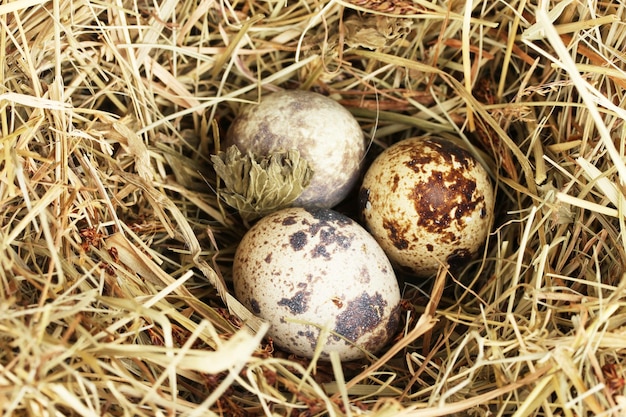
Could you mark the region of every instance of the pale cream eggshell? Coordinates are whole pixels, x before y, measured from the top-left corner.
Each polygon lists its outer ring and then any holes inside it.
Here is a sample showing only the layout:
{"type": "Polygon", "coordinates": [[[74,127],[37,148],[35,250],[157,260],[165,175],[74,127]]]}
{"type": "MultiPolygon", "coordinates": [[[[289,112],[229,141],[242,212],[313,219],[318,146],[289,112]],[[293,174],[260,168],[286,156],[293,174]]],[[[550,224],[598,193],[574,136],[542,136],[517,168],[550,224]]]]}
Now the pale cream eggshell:
{"type": "Polygon", "coordinates": [[[398,284],[392,267],[385,254],[372,236],[355,221],[330,209],[287,208],[264,217],[251,228],[242,239],[236,251],[233,268],[234,295],[256,315],[270,323],[269,333],[275,344],[287,351],[303,357],[312,357],[319,342],[322,346],[322,359],[328,359],[330,352],[335,350],[344,361],[363,357],[365,351],[374,353],[380,350],[395,334],[399,322],[400,294],[398,284]],[[329,332],[320,338],[322,328],[329,332]]]}
{"type": "Polygon", "coordinates": [[[235,145],[243,152],[251,151],[259,155],[268,155],[275,152],[297,149],[312,169],[313,173],[310,184],[296,200],[293,205],[307,207],[333,207],[345,198],[358,181],[361,171],[361,164],[366,149],[363,133],[358,123],[349,111],[332,99],[317,93],[299,90],[289,90],[269,94],[263,97],[259,104],[247,106],[235,119],[228,130],[224,147],[235,145]]]}

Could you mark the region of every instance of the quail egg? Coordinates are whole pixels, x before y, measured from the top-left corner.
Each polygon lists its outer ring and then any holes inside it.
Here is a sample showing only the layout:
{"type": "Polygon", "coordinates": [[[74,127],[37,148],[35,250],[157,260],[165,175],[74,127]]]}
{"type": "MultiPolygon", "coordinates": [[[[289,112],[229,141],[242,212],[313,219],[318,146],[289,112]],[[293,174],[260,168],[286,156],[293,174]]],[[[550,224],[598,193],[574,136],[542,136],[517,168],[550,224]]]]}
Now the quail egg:
{"type": "Polygon", "coordinates": [[[459,267],[474,257],[485,242],[492,222],[494,206],[494,192],[486,170],[468,151],[450,140],[434,137],[421,137],[403,140],[389,147],[376,158],[365,174],[360,191],[360,209],[365,226],[376,239],[398,270],[417,276],[428,276],[434,274],[442,266],[459,267]]]}
{"type": "Polygon", "coordinates": [[[400,299],[399,287],[391,264],[383,251],[371,235],[356,222],[344,215],[329,209],[292,207],[275,212],[259,220],[243,237],[236,251],[233,267],[234,296],[254,314],[270,323],[269,335],[277,346],[299,356],[311,358],[318,347],[321,352],[320,358],[328,359],[330,352],[335,351],[342,360],[353,360],[378,351],[394,336],[399,323],[400,299]]]}
{"type": "Polygon", "coordinates": [[[268,155],[275,152],[284,152],[294,149],[298,150],[301,157],[307,161],[313,172],[310,183],[293,203],[294,206],[331,208],[344,199],[356,184],[361,173],[361,164],[365,151],[364,136],[359,124],[349,111],[332,99],[314,92],[298,90],[291,90],[267,94],[258,105],[248,105],[235,119],[227,131],[225,146],[235,145],[244,153],[251,152],[257,155],[268,155]]]}

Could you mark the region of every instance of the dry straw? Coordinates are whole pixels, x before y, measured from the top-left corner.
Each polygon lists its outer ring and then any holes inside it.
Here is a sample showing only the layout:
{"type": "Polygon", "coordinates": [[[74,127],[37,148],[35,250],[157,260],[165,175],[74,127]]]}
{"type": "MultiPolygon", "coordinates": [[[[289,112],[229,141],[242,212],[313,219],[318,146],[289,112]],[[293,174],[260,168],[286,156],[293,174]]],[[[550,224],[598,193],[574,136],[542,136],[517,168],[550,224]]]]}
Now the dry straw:
{"type": "Polygon", "coordinates": [[[0,407],[3,416],[244,416],[248,415],[411,416],[617,416],[626,414],[624,383],[626,360],[625,199],[626,95],[626,4],[621,1],[568,1],[278,0],[163,0],[159,1],[3,0],[0,4],[0,407]],[[356,114],[371,144],[369,158],[394,141],[414,135],[438,134],[461,139],[487,164],[498,190],[497,219],[482,256],[458,274],[440,273],[436,280],[405,283],[403,328],[386,351],[357,363],[307,361],[276,350],[265,336],[267,328],[229,294],[229,264],[246,224],[216,194],[218,184],[210,163],[221,134],[244,103],[257,102],[264,93],[295,88],[314,90],[338,100],[356,114]]]}

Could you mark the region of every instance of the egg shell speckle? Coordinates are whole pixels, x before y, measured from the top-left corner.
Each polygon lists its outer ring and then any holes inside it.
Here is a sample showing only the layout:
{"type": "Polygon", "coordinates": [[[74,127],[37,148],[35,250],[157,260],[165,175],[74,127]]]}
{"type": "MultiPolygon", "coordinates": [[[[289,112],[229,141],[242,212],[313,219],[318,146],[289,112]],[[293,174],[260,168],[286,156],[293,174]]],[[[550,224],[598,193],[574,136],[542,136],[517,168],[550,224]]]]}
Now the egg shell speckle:
{"type": "Polygon", "coordinates": [[[320,327],[343,336],[329,334],[320,341],[323,345],[322,358],[327,359],[331,351],[337,351],[342,360],[352,360],[364,356],[362,349],[374,353],[384,346],[395,333],[399,320],[400,293],[393,269],[387,257],[371,235],[350,218],[329,209],[287,208],[265,217],[255,224],[242,239],[236,251],[233,268],[233,283],[236,297],[256,315],[268,321],[271,325],[269,333],[277,346],[300,356],[312,357],[320,336],[320,327]]]}
{"type": "Polygon", "coordinates": [[[378,156],[366,173],[360,192],[360,209],[366,226],[385,251],[394,265],[401,270],[417,276],[427,276],[437,272],[441,265],[457,266],[473,258],[484,243],[492,221],[494,200],[493,190],[487,173],[482,166],[468,151],[448,140],[434,137],[406,139],[391,146],[378,156]]]}
{"type": "Polygon", "coordinates": [[[235,145],[243,152],[251,151],[260,155],[268,155],[274,152],[297,149],[313,170],[313,174],[310,184],[296,200],[294,206],[331,208],[346,197],[358,180],[365,149],[364,136],[359,124],[349,111],[332,99],[313,92],[297,90],[291,90],[272,93],[264,97],[259,104],[246,107],[231,124],[226,136],[225,147],[235,145]]]}

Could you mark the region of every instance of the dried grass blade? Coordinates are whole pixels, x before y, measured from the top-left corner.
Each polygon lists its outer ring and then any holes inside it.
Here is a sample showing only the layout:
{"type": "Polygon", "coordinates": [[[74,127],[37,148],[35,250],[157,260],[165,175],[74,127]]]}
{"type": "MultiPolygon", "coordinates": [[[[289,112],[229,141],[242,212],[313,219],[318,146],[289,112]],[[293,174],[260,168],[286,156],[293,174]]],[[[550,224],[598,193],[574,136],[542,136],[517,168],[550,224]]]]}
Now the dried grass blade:
{"type": "MultiPolygon", "coordinates": [[[[164,0],[162,3],[158,4],[157,10],[157,14],[153,17],[150,25],[147,29],[141,44],[134,46],[137,48],[136,55],[136,60],[140,66],[146,64],[146,59],[154,46],[158,44],[158,40],[166,26],[166,23],[170,18],[174,12],[179,0],[164,0]]],[[[137,71],[141,68],[137,67],[137,71]]]]}
{"type": "Polygon", "coordinates": [[[558,192],[556,196],[559,201],[563,203],[578,207],[592,212],[617,218],[620,217],[618,210],[580,198],[578,198],[562,192],[558,192]]]}
{"type": "Polygon", "coordinates": [[[547,388],[549,384],[553,381],[553,377],[549,375],[543,377],[536,382],[534,387],[528,396],[518,408],[512,416],[513,417],[527,417],[534,414],[543,402],[553,393],[553,389],[547,388]]]}
{"type": "Polygon", "coordinates": [[[503,96],[504,90],[511,61],[512,55],[516,47],[515,42],[515,34],[517,33],[520,23],[520,17],[526,5],[526,0],[521,0],[519,3],[511,23],[511,28],[507,35],[507,40],[505,52],[503,59],[501,74],[496,95],[500,98],[503,96]]]}
{"type": "Polygon", "coordinates": [[[578,70],[574,61],[559,35],[546,11],[542,8],[538,8],[537,13],[537,23],[543,30],[547,39],[554,49],[560,61],[550,57],[554,62],[567,72],[571,80],[576,87],[584,104],[585,104],[599,134],[601,140],[608,152],[614,165],[619,173],[620,181],[621,185],[626,185],[626,166],[620,154],[612,140],[610,132],[603,120],[598,109],[598,103],[613,111],[623,119],[626,119],[626,110],[617,106],[609,100],[605,96],[583,79],[578,70]]]}
{"type": "MultiPolygon", "coordinates": [[[[548,364],[539,368],[520,379],[507,385],[485,393],[463,400],[447,404],[434,408],[412,411],[399,415],[405,415],[408,417],[440,417],[456,413],[460,413],[473,407],[484,404],[493,399],[511,392],[521,387],[526,386],[538,380],[553,369],[552,365],[548,364]]],[[[418,405],[412,407],[416,409],[418,405]]]]}
{"type": "Polygon", "coordinates": [[[16,12],[20,10],[29,8],[34,6],[46,4],[51,0],[21,0],[19,1],[11,1],[4,4],[0,4],[0,15],[4,15],[16,12]]]}
{"type": "Polygon", "coordinates": [[[59,183],[51,186],[47,192],[37,201],[33,204],[32,208],[10,231],[3,240],[2,245],[7,246],[13,244],[17,238],[27,227],[31,223],[35,224],[34,219],[47,211],[47,209],[54,201],[58,199],[65,190],[59,183]]]}
{"type": "Polygon", "coordinates": [[[28,95],[12,92],[8,92],[6,93],[0,94],[0,102],[6,101],[12,104],[19,104],[23,106],[41,109],[62,111],[72,109],[71,105],[68,103],[56,100],[28,95]]]}
{"type": "MultiPolygon", "coordinates": [[[[430,330],[436,324],[436,319],[428,315],[424,314],[420,318],[413,329],[398,342],[395,344],[374,363],[348,382],[346,385],[346,390],[350,390],[354,386],[365,379],[369,377],[370,374],[386,364],[391,358],[415,340],[430,330]]],[[[332,398],[333,400],[337,400],[340,394],[338,391],[332,398]]]]}
{"type": "Polygon", "coordinates": [[[237,57],[235,51],[239,48],[242,40],[250,28],[256,23],[262,20],[263,16],[257,15],[246,20],[233,39],[227,42],[226,43],[226,49],[216,57],[214,65],[211,74],[212,78],[215,79],[223,69],[226,62],[233,57],[237,57]]]}
{"type": "Polygon", "coordinates": [[[600,191],[617,207],[626,207],[626,199],[622,193],[618,191],[616,184],[610,181],[608,177],[599,170],[596,166],[592,164],[583,157],[580,157],[575,160],[582,168],[585,176],[589,181],[593,183],[596,188],[600,191]]]}
{"type": "MultiPolygon", "coordinates": [[[[464,79],[464,85],[468,94],[472,95],[473,85],[473,75],[470,51],[471,52],[470,38],[471,22],[471,17],[473,9],[473,0],[467,0],[465,4],[461,35],[462,37],[462,60],[464,79]]],[[[467,106],[466,116],[469,129],[472,133],[476,129],[473,110],[471,106],[467,106]]],[[[478,56],[474,59],[481,59],[478,56]]]]}
{"type": "MultiPolygon", "coordinates": [[[[144,279],[160,287],[175,284],[175,279],[166,273],[153,261],[145,254],[134,246],[125,236],[120,233],[115,233],[105,239],[106,249],[116,253],[121,263],[144,279]]],[[[184,287],[177,287],[176,292],[182,296],[192,296],[184,287]]]]}
{"type": "Polygon", "coordinates": [[[578,367],[575,365],[574,360],[571,356],[568,348],[564,346],[560,346],[556,348],[552,355],[559,368],[567,377],[569,382],[573,385],[578,396],[576,399],[582,398],[582,401],[587,404],[590,410],[596,415],[602,414],[603,409],[595,397],[581,377],[578,367]]]}
{"type": "Polygon", "coordinates": [[[146,70],[157,78],[163,83],[163,87],[157,86],[151,86],[154,88],[160,88],[164,95],[169,94],[171,89],[176,95],[170,99],[185,108],[195,108],[198,115],[202,115],[201,105],[200,101],[192,95],[189,92],[185,86],[172,74],[156,61],[149,56],[146,56],[145,61],[146,70]]]}
{"type": "Polygon", "coordinates": [[[160,346],[154,346],[108,343],[103,343],[90,350],[94,354],[119,358],[135,358],[148,361],[167,368],[174,360],[180,370],[191,370],[211,374],[216,374],[230,369],[234,367],[240,367],[248,361],[264,336],[268,328],[266,324],[255,336],[243,330],[236,333],[228,340],[222,343],[216,351],[200,350],[191,349],[186,351],[160,346]]]}

